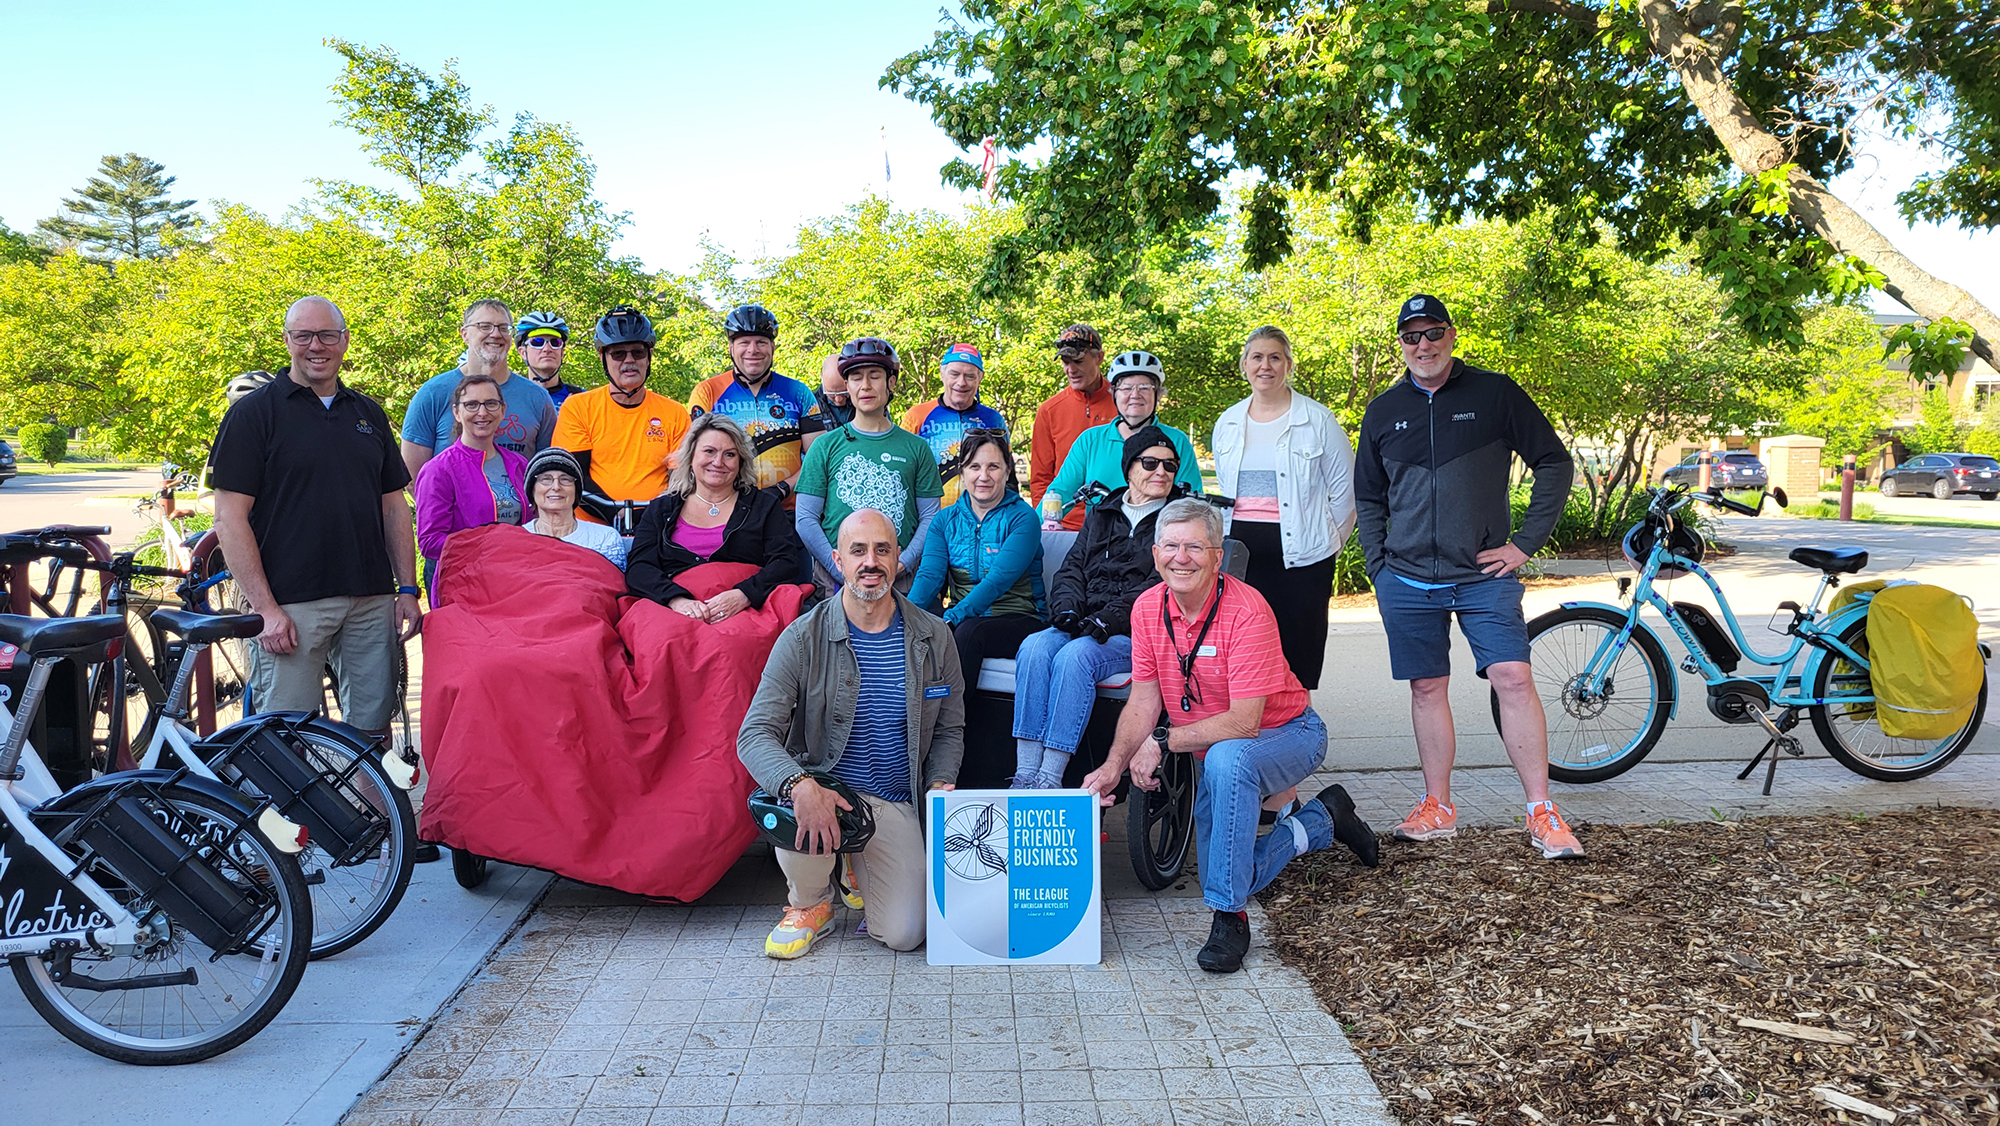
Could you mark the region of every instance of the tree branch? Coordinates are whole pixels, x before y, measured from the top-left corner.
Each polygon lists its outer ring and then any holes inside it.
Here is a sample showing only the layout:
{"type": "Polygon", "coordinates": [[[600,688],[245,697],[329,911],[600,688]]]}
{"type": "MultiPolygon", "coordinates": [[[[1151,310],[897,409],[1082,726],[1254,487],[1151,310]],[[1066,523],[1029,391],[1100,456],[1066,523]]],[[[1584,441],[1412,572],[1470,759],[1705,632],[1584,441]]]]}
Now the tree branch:
{"type": "MultiPolygon", "coordinates": [[[[1993,342],[2000,341],[2000,318],[1962,288],[1925,271],[1895,247],[1879,230],[1812,176],[1793,166],[1786,176],[1792,216],[1843,253],[1876,268],[1884,277],[1883,291],[1919,315],[1934,320],[1948,317],[1970,325],[1975,333],[1970,348],[1990,365],[2000,367],[1993,342]]],[[[1692,32],[1671,0],[1636,0],[1652,51],[1674,68],[1688,94],[1740,170],[1753,176],[1792,164],[1782,142],[1767,129],[1721,69],[1721,59],[1710,44],[1692,32]]]]}

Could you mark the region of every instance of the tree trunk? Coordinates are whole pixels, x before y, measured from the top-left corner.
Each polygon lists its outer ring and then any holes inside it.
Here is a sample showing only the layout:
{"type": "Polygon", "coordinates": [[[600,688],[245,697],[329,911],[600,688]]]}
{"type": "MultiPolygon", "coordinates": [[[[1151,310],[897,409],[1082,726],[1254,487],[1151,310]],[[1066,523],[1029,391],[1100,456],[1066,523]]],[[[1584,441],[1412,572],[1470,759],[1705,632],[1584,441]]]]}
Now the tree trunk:
{"type": "MultiPolygon", "coordinates": [[[[1998,369],[1994,344],[2000,340],[2000,318],[1962,288],[1928,273],[1905,256],[1875,227],[1813,177],[1794,167],[1787,176],[1792,215],[1841,251],[1875,268],[1885,276],[1884,291],[1918,315],[1934,320],[1949,318],[1968,324],[1975,333],[1970,350],[1998,369]]],[[[1754,176],[1790,163],[1789,154],[1735,90],[1709,43],[1693,32],[1671,0],[1638,0],[1639,12],[1654,52],[1674,68],[1685,89],[1741,171],[1754,176]]]]}

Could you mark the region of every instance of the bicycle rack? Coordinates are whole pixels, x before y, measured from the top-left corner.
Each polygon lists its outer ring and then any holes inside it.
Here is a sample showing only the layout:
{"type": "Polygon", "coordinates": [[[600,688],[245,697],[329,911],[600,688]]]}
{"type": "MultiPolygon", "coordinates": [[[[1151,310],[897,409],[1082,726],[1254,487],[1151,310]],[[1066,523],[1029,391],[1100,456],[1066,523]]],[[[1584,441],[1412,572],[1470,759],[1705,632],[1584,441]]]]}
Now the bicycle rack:
{"type": "Polygon", "coordinates": [[[344,769],[323,771],[308,762],[299,745],[305,742],[290,721],[275,715],[245,726],[225,744],[215,740],[194,745],[219,775],[227,769],[237,772],[271,802],[280,815],[307,826],[310,840],[329,854],[335,867],[350,866],[374,857],[392,829],[389,819],[373,807],[353,783],[353,776],[360,771],[359,756],[344,769]]]}

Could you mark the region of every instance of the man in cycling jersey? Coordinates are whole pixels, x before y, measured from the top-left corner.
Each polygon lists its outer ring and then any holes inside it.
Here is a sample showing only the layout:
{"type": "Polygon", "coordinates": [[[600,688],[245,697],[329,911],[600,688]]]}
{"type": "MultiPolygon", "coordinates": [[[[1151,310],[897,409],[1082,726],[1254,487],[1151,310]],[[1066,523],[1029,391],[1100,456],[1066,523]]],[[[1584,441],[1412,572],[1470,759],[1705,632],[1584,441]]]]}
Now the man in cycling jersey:
{"type": "Polygon", "coordinates": [[[983,375],[983,357],[975,346],[958,342],[949,346],[940,360],[942,389],[939,398],[915,404],[906,413],[902,427],[926,442],[936,455],[944,490],[940,506],[950,506],[959,496],[959,447],[968,430],[1007,431],[1006,421],[997,411],[979,402],[978,391],[983,375]]]}
{"type": "Polygon", "coordinates": [[[460,379],[469,374],[491,374],[499,388],[505,413],[495,437],[496,445],[528,457],[551,444],[558,414],[547,391],[533,379],[516,379],[506,365],[515,324],[507,304],[489,297],[474,302],[463,315],[460,334],[467,350],[461,365],[427,380],[409,401],[401,429],[401,454],[412,481],[432,456],[449,448],[454,443],[452,397],[460,379]]]}
{"type": "Polygon", "coordinates": [[[709,412],[733,419],[750,438],[755,458],[757,487],[783,486],[789,509],[803,459],[800,423],[815,405],[812,392],[802,383],[772,370],[778,326],[776,317],[759,304],[745,304],[732,310],[725,322],[732,369],[697,383],[690,393],[689,412],[693,418],[709,412]]]}
{"type": "Polygon", "coordinates": [[[534,381],[545,389],[558,412],[568,396],[583,390],[580,386],[562,380],[560,374],[567,348],[569,329],[563,318],[553,312],[537,311],[524,314],[515,327],[515,347],[534,381]]]}
{"type": "MultiPolygon", "coordinates": [[[[690,415],[682,405],[647,388],[656,334],[650,319],[631,305],[618,305],[597,321],[594,337],[608,381],[606,385],[569,396],[560,415],[553,445],[571,451],[585,474],[585,490],[615,500],[648,502],[665,490],[671,457],[691,424],[690,415]]],[[[602,523],[585,511],[583,517],[602,523]]]]}

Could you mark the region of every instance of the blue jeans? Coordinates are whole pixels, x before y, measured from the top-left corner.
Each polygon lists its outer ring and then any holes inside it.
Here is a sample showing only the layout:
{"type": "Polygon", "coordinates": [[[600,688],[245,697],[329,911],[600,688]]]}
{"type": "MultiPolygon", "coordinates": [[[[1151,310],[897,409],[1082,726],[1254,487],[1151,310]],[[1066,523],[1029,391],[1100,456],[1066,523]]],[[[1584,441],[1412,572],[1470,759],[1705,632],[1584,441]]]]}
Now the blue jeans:
{"type": "Polygon", "coordinates": [[[1223,741],[1210,747],[1195,794],[1194,821],[1204,902],[1214,910],[1241,911],[1251,896],[1270,883],[1289,860],[1302,853],[1328,847],[1333,841],[1331,814],[1313,800],[1258,838],[1259,816],[1263,799],[1296,786],[1324,761],[1328,738],[1321,718],[1310,708],[1281,727],[1261,730],[1256,738],[1223,741]],[[1303,828],[1306,845],[1300,849],[1293,821],[1303,828]]]}
{"type": "Polygon", "coordinates": [[[1073,755],[1081,741],[1095,701],[1097,681],[1130,669],[1132,644],[1130,636],[1113,636],[1102,644],[1087,636],[1073,638],[1051,627],[1024,638],[1016,654],[1014,737],[1041,741],[1046,748],[1073,755]]]}

